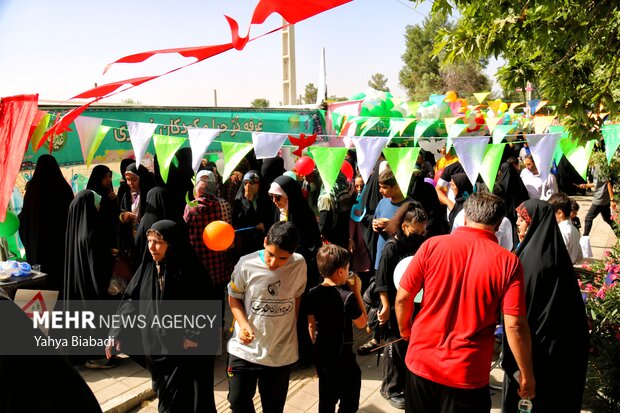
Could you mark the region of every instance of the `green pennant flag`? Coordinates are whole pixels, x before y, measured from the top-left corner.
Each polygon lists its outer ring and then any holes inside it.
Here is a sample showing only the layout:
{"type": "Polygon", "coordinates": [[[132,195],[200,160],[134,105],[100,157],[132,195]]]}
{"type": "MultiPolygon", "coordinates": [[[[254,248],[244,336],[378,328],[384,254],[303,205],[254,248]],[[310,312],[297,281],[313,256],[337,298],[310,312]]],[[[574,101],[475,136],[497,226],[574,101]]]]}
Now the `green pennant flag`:
{"type": "Polygon", "coordinates": [[[399,148],[384,148],[383,150],[386,160],[392,171],[403,195],[406,197],[413,171],[415,168],[420,148],[418,147],[401,147],[399,148]]]}
{"type": "Polygon", "coordinates": [[[568,138],[560,139],[559,145],[567,159],[581,176],[585,180],[587,180],[587,176],[588,162],[594,146],[595,141],[593,140],[588,141],[585,146],[580,146],[578,141],[568,138]]]}
{"type": "Polygon", "coordinates": [[[225,167],[222,176],[223,180],[226,181],[229,179],[232,173],[241,161],[245,156],[253,147],[253,145],[248,143],[222,142],[221,143],[225,167]]]}
{"type": "Polygon", "coordinates": [[[414,134],[414,144],[417,144],[417,140],[426,132],[426,130],[435,124],[437,120],[435,119],[424,119],[417,123],[415,127],[414,134]]]}
{"type": "Polygon", "coordinates": [[[602,127],[602,132],[605,144],[606,154],[608,163],[610,163],[617,149],[620,144],[620,125],[616,124],[614,125],[606,125],[602,127]]]}
{"type": "Polygon", "coordinates": [[[500,144],[507,134],[515,128],[515,125],[498,125],[494,128],[493,133],[493,144],[500,144]]]}
{"type": "Polygon", "coordinates": [[[348,150],[347,148],[331,147],[311,147],[310,151],[314,160],[319,173],[328,192],[330,191],[336,181],[348,150]]]}
{"type": "Polygon", "coordinates": [[[490,192],[492,193],[503,153],[506,143],[500,144],[490,144],[488,145],[484,156],[482,160],[480,171],[480,175],[488,187],[490,192]]]}
{"type": "Polygon", "coordinates": [[[364,122],[362,124],[362,130],[360,134],[360,136],[364,136],[369,131],[378,123],[381,121],[381,118],[376,118],[372,117],[374,118],[369,118],[364,122]]]}
{"type": "Polygon", "coordinates": [[[344,123],[346,116],[342,115],[338,113],[331,113],[332,125],[332,133],[335,135],[339,135],[344,123]]]}
{"type": "MultiPolygon", "coordinates": [[[[555,126],[550,126],[548,129],[549,133],[562,133],[562,139],[571,137],[570,136],[570,134],[564,130],[564,127],[560,125],[553,125],[555,126]]],[[[557,166],[560,162],[563,155],[563,151],[561,145],[557,145],[553,156],[554,161],[556,165],[557,166]]]]}
{"type": "Polygon", "coordinates": [[[186,139],[187,138],[155,134],[152,137],[159,167],[160,174],[164,182],[167,183],[170,165],[178,149],[182,146],[186,139]]]}
{"type": "Polygon", "coordinates": [[[89,167],[93,159],[94,155],[101,144],[104,138],[108,132],[110,128],[109,126],[100,126],[97,131],[90,148],[87,156],[86,163],[87,167],[89,167]]]}

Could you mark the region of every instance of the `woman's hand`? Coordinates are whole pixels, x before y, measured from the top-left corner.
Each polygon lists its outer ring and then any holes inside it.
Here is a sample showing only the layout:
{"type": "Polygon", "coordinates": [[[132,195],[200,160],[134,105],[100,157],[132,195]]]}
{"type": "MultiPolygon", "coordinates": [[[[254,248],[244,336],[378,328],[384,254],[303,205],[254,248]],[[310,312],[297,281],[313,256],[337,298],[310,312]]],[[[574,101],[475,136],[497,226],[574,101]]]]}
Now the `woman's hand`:
{"type": "Polygon", "coordinates": [[[117,352],[121,352],[121,341],[117,339],[113,339],[112,344],[107,345],[105,348],[105,354],[107,359],[113,358],[112,357],[112,350],[115,348],[117,352]]]}

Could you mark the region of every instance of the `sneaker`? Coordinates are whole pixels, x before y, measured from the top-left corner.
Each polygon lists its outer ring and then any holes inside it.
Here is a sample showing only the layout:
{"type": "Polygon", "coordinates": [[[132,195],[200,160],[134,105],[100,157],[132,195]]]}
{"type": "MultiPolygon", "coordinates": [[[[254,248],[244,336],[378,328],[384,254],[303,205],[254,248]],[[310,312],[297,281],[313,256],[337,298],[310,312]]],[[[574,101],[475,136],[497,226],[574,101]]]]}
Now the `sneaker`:
{"type": "Polygon", "coordinates": [[[378,343],[375,339],[371,339],[371,340],[361,346],[357,349],[357,354],[361,356],[364,356],[370,354],[372,350],[376,349],[378,347],[378,343]]]}
{"type": "Polygon", "coordinates": [[[116,367],[120,363],[120,359],[116,357],[113,357],[109,359],[106,358],[89,360],[83,365],[87,368],[94,369],[108,369],[116,367]]]}
{"type": "Polygon", "coordinates": [[[393,396],[388,399],[388,403],[393,407],[397,409],[404,410],[405,410],[405,398],[402,394],[397,396],[393,396]]]}

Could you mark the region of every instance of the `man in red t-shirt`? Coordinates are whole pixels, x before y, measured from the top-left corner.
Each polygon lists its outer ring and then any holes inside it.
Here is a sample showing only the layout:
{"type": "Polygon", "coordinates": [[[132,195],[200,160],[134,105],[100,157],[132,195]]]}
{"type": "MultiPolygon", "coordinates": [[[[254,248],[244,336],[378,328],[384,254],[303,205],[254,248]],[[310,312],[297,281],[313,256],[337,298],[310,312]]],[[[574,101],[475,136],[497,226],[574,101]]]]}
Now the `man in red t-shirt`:
{"type": "Polygon", "coordinates": [[[520,393],[522,397],[535,397],[534,380],[531,357],[531,339],[525,309],[523,270],[517,256],[500,247],[494,234],[504,215],[504,204],[500,198],[490,193],[474,193],[465,202],[465,225],[450,235],[432,237],[421,246],[401,279],[396,301],[396,312],[401,336],[410,342],[405,360],[409,371],[406,389],[406,412],[489,412],[491,407],[489,388],[489,372],[492,360],[495,328],[501,311],[504,315],[505,333],[521,372],[520,393]],[[420,310],[411,325],[413,299],[423,287],[424,292],[420,310]]]}

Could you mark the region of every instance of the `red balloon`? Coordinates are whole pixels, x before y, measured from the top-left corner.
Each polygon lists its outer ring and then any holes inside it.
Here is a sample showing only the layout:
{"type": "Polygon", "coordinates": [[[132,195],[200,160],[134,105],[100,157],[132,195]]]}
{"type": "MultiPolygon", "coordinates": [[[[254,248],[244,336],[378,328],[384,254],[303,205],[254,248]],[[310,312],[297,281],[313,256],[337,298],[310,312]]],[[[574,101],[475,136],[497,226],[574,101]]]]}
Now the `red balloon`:
{"type": "Polygon", "coordinates": [[[233,243],[235,236],[235,232],[232,226],[226,222],[222,221],[213,221],[206,226],[203,232],[203,241],[209,250],[218,251],[222,251],[228,249],[233,243]]]}
{"type": "Polygon", "coordinates": [[[349,162],[345,160],[342,165],[341,169],[340,170],[346,177],[349,182],[351,182],[353,178],[354,174],[353,168],[349,162]]]}
{"type": "Polygon", "coordinates": [[[295,168],[296,172],[299,176],[305,176],[313,172],[315,165],[313,159],[307,156],[303,156],[297,160],[295,164],[295,168]]]}

